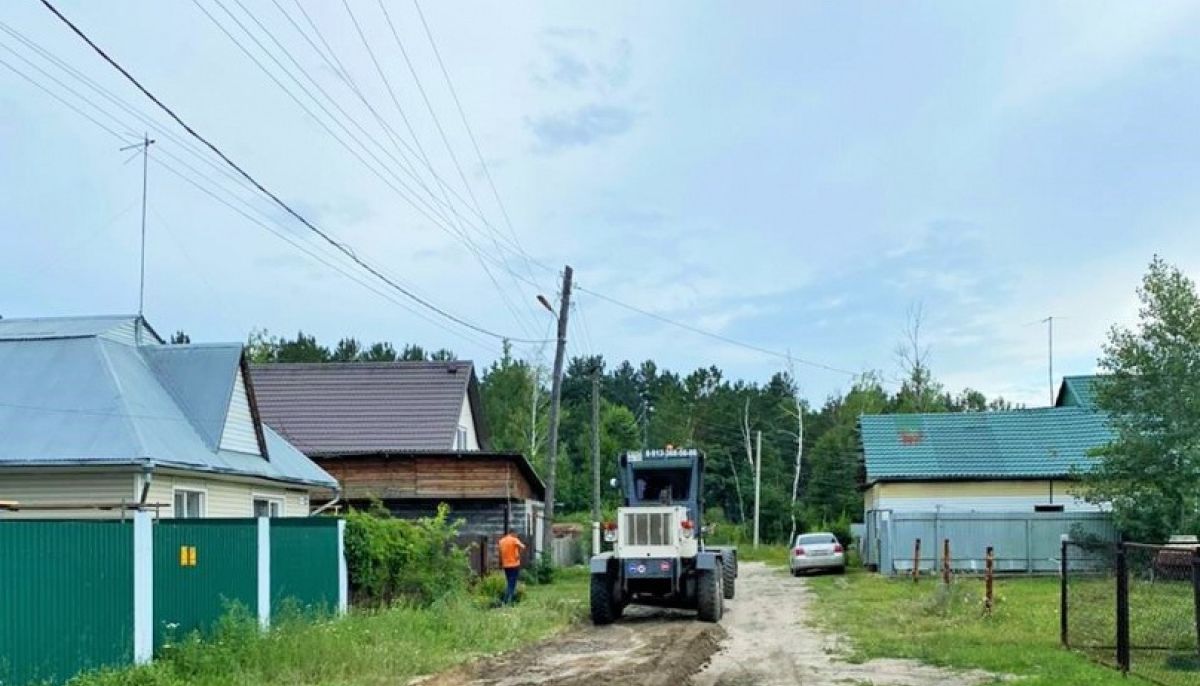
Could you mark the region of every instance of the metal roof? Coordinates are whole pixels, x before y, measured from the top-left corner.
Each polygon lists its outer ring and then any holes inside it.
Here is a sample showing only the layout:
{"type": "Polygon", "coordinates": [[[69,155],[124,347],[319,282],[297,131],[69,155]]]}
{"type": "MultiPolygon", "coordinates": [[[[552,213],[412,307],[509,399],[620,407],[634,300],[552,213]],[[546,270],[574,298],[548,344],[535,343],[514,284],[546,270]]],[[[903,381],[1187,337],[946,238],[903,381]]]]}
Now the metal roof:
{"type": "Polygon", "coordinates": [[[215,426],[218,442],[242,354],[241,344],[164,346],[156,342],[138,346],[111,332],[130,330],[130,325],[145,325],[132,317],[61,320],[0,320],[0,467],[115,465],[155,465],[328,487],[336,487],[336,481],[283,439],[267,433],[267,457],[220,450],[211,435],[215,426]]]}
{"type": "Polygon", "coordinates": [[[310,456],[324,457],[374,453],[438,453],[451,451],[464,400],[470,402],[481,447],[488,449],[472,362],[466,361],[420,362],[277,364],[252,365],[251,374],[262,420],[310,456]]]}
{"type": "Polygon", "coordinates": [[[1076,376],[1064,376],[1060,387],[1055,406],[1077,406],[1094,409],[1096,407],[1095,384],[1098,377],[1094,375],[1080,375],[1076,376]]]}
{"type": "Polygon", "coordinates": [[[1106,416],[1091,409],[1075,406],[992,412],[866,415],[859,418],[868,482],[906,480],[1048,478],[1067,477],[1077,470],[1090,469],[1092,462],[1088,452],[1107,443],[1113,438],[1106,416]]]}

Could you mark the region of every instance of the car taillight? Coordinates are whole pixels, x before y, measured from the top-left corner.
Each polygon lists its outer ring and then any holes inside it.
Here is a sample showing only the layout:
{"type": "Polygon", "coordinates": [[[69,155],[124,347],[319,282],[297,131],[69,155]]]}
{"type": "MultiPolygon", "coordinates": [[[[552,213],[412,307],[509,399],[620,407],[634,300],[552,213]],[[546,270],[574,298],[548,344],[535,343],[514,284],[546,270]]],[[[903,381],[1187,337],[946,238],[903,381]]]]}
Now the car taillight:
{"type": "Polygon", "coordinates": [[[835,553],[842,553],[843,551],[843,546],[839,544],[835,544],[833,549],[835,553]]]}
{"type": "Polygon", "coordinates": [[[794,554],[797,556],[801,556],[805,555],[805,551],[803,547],[796,547],[794,550],[794,554]]]}

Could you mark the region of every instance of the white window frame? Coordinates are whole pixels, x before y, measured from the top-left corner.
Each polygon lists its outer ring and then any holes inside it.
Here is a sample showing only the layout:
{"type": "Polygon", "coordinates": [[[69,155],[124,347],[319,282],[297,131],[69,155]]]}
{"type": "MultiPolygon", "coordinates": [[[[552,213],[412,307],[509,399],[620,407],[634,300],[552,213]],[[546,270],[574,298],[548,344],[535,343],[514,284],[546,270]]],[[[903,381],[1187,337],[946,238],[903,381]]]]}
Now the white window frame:
{"type": "Polygon", "coordinates": [[[286,516],[286,497],[277,495],[271,495],[259,493],[251,493],[251,516],[255,517],[259,516],[256,511],[256,502],[261,501],[278,506],[278,514],[268,514],[267,517],[282,517],[286,516]]]}
{"type": "Polygon", "coordinates": [[[208,492],[206,488],[183,486],[175,486],[172,491],[172,514],[173,518],[182,519],[189,519],[196,518],[201,519],[207,517],[208,492]],[[196,517],[181,516],[176,505],[179,493],[199,494],[199,513],[196,517]]]}
{"type": "Polygon", "coordinates": [[[468,450],[468,444],[469,432],[467,426],[461,424],[457,426],[454,442],[454,450],[468,450]]]}

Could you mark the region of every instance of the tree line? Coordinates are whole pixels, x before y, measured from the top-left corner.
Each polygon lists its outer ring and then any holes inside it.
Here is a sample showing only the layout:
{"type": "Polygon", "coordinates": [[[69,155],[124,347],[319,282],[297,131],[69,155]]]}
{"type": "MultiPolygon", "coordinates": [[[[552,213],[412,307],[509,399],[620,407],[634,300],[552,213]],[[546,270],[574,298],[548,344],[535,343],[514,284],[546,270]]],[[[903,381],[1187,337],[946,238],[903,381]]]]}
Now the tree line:
{"type": "MultiPolygon", "coordinates": [[[[753,511],[753,443],[762,432],[762,533],[767,541],[784,541],[795,529],[830,528],[844,532],[850,521],[861,520],[864,471],[856,419],[864,413],[978,412],[1011,409],[1013,404],[969,388],[951,393],[932,373],[929,348],[921,340],[922,311],[914,307],[895,350],[897,380],[887,383],[881,371],[867,371],[848,381],[848,388],[813,404],[800,396],[795,375],[783,369],[762,382],[732,379],[716,364],[681,373],[661,366],[652,359],[611,363],[602,356],[574,357],[566,366],[563,379],[557,497],[563,514],[590,512],[592,487],[591,446],[593,383],[598,387],[600,460],[603,485],[616,475],[616,455],[625,450],[669,445],[700,448],[707,456],[704,497],[708,518],[744,535],[753,511]]],[[[1087,498],[1111,508],[1120,529],[1135,539],[1157,541],[1173,533],[1200,533],[1200,296],[1192,279],[1156,256],[1138,290],[1141,306],[1137,325],[1111,329],[1097,364],[1105,374],[1097,384],[1097,403],[1110,417],[1115,439],[1094,451],[1095,468],[1079,475],[1087,498]]],[[[525,453],[541,474],[546,473],[550,371],[517,357],[506,343],[501,356],[480,372],[483,407],[495,450],[525,453]]],[[[272,336],[257,329],[248,340],[248,354],[253,362],[354,362],[456,359],[453,351],[381,342],[366,344],[347,336],[329,348],[301,331],[293,338],[272,336]]],[[[602,489],[605,510],[615,509],[619,494],[605,485],[602,489]]],[[[181,330],[172,342],[188,341],[181,330]]]]}

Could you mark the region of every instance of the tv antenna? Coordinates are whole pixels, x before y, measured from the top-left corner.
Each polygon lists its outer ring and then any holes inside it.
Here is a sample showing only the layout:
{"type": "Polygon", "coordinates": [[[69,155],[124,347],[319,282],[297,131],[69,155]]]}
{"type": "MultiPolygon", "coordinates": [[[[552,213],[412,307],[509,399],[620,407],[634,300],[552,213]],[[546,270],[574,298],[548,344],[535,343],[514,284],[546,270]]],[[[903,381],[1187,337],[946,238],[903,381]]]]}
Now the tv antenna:
{"type": "Polygon", "coordinates": [[[143,318],[144,311],[146,237],[147,182],[148,174],[148,154],[149,146],[155,143],[155,139],[149,139],[148,134],[144,133],[142,142],[122,147],[118,151],[125,151],[139,149],[143,160],[143,174],[141,216],[141,233],[138,312],[139,320],[143,318]]]}

